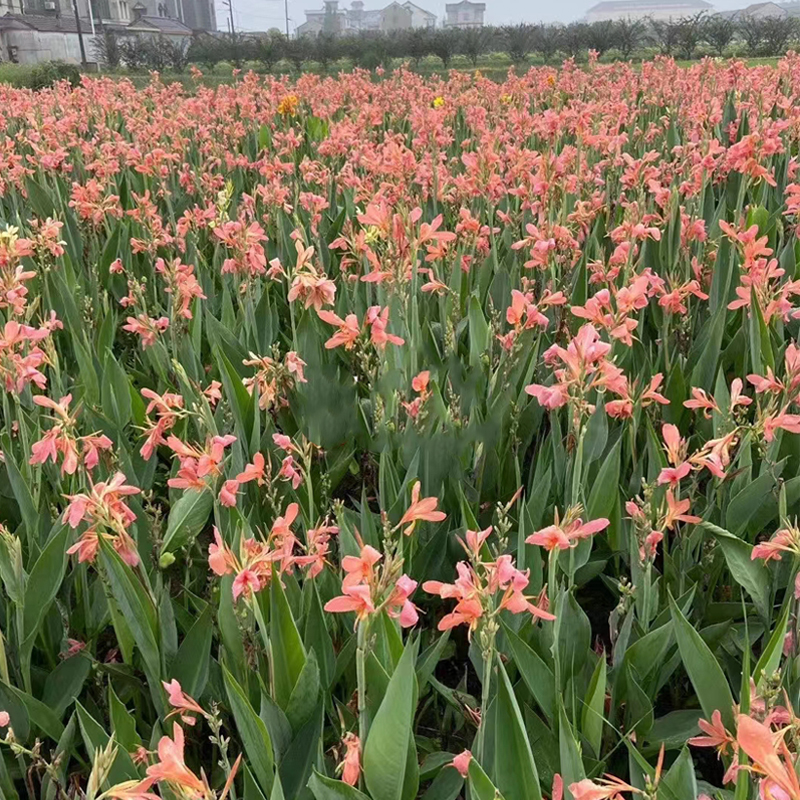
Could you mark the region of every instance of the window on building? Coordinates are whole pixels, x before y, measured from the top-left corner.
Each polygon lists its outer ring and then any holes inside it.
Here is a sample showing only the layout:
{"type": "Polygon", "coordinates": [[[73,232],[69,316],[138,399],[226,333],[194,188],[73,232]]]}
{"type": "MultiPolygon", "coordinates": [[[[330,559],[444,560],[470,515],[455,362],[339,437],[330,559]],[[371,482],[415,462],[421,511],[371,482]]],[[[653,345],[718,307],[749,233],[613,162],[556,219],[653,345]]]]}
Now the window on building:
{"type": "Polygon", "coordinates": [[[129,5],[127,0],[119,0],[119,16],[120,20],[125,21],[130,21],[131,17],[130,16],[129,5]]]}

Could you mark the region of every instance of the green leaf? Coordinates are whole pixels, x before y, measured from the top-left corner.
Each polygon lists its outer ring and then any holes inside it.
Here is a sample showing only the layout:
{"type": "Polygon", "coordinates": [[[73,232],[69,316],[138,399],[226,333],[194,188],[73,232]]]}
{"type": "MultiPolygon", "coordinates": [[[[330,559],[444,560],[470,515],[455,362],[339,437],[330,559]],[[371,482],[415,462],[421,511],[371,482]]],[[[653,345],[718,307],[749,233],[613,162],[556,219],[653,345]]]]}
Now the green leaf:
{"type": "Polygon", "coordinates": [[[471,295],[469,303],[468,316],[469,333],[470,355],[470,365],[475,366],[480,363],[481,356],[488,352],[490,341],[490,329],[483,313],[479,299],[475,295],[471,295]]]}
{"type": "Polygon", "coordinates": [[[714,711],[719,710],[726,728],[730,730],[734,729],[733,708],[734,703],[731,691],[724,673],[712,652],[695,629],[683,615],[670,594],[669,603],[677,641],[682,660],[699,700],[706,719],[710,720],[714,711]]]}
{"type": "Polygon", "coordinates": [[[255,712],[242,689],[225,666],[222,665],[223,678],[232,713],[249,763],[264,794],[268,796],[271,792],[274,778],[274,760],[271,740],[265,724],[255,712]]]}
{"type": "Polygon", "coordinates": [[[407,643],[402,656],[391,678],[387,689],[369,731],[363,753],[363,762],[365,781],[373,800],[398,800],[402,797],[407,765],[406,755],[412,735],[412,725],[416,702],[417,691],[414,664],[416,656],[416,645],[407,643]]]}
{"type": "Polygon", "coordinates": [[[772,676],[778,668],[783,653],[783,649],[789,617],[790,603],[786,604],[779,621],[761,654],[753,672],[753,681],[758,684],[762,675],[772,676]]]}
{"type": "Polygon", "coordinates": [[[610,517],[619,493],[621,439],[611,450],[606,457],[592,486],[587,505],[587,520],[610,517]]]}
{"type": "Polygon", "coordinates": [[[5,687],[14,694],[24,705],[28,713],[29,720],[44,733],[54,741],[58,741],[63,733],[64,727],[52,709],[42,702],[25,692],[12,686],[5,687]]]}
{"type": "Polygon", "coordinates": [[[279,706],[286,711],[294,689],[306,663],[307,658],[304,646],[278,575],[274,574],[270,584],[270,652],[274,697],[279,706]]]}
{"type": "Polygon", "coordinates": [[[497,663],[498,686],[496,704],[494,775],[497,787],[507,800],[542,800],[537,769],[521,712],[510,681],[501,660],[498,655],[497,663]]]}
{"type": "Polygon", "coordinates": [[[736,582],[744,588],[752,598],[760,615],[765,621],[769,621],[770,587],[769,572],[760,560],[753,560],[751,556],[753,548],[750,544],[734,536],[728,531],[704,521],[701,526],[712,533],[720,546],[731,574],[736,582]]]}
{"type": "Polygon", "coordinates": [[[503,796],[489,778],[475,758],[471,758],[468,769],[468,784],[470,791],[470,796],[471,800],[503,800],[503,796]]]}
{"type": "Polygon", "coordinates": [[[129,753],[133,752],[143,743],[137,732],[135,719],[117,696],[111,683],[109,683],[109,713],[114,739],[129,753]]]}
{"type": "Polygon", "coordinates": [[[308,655],[286,708],[286,716],[294,732],[298,732],[307,721],[317,706],[320,689],[320,672],[315,654],[312,650],[308,655]]]}
{"type": "Polygon", "coordinates": [[[314,770],[308,783],[308,787],[313,794],[316,800],[368,800],[367,796],[358,790],[341,781],[331,779],[314,770]]]}
{"type": "MultiPolygon", "coordinates": [[[[76,707],[80,729],[88,755],[93,760],[96,752],[105,748],[109,741],[110,737],[103,728],[80,703],[76,701],[76,707]]],[[[137,779],[139,775],[127,751],[119,747],[109,773],[107,781],[110,786],[129,780],[137,779]]]]}
{"type": "Polygon", "coordinates": [[[555,700],[556,696],[554,675],[548,666],[533,649],[528,646],[516,633],[504,624],[503,629],[506,639],[510,646],[513,659],[522,678],[538,704],[551,723],[555,720],[556,710],[555,700]]]}
{"type": "Polygon", "coordinates": [[[161,554],[173,551],[193,541],[202,530],[206,523],[213,507],[213,496],[210,490],[199,491],[188,488],[171,508],[168,519],[167,529],[161,548],[161,554]]]}
{"type": "Polygon", "coordinates": [[[153,600],[145,588],[130,567],[123,562],[119,555],[107,541],[101,537],[100,561],[106,575],[114,598],[130,630],[150,674],[150,681],[158,680],[161,670],[159,650],[157,642],[159,642],[156,610],[153,600]]]}
{"type": "Polygon", "coordinates": [[[67,525],[61,525],[57,531],[49,540],[33,567],[27,581],[24,596],[23,628],[25,632],[25,640],[29,640],[37,634],[41,622],[61,585],[67,561],[67,540],[70,530],[67,525]]]}
{"type": "Polygon", "coordinates": [[[208,678],[213,629],[213,611],[209,603],[191,628],[181,644],[172,665],[172,676],[179,681],[184,691],[191,696],[196,698],[202,695],[208,678]]]}
{"type": "Polygon", "coordinates": [[[698,794],[694,764],[688,748],[684,747],[677,759],[663,776],[659,788],[659,796],[663,794],[666,800],[683,800],[687,798],[696,798],[698,794]]]}
{"type": "Polygon", "coordinates": [[[90,659],[81,654],[63,660],[46,678],[43,694],[43,702],[53,710],[61,718],[74,699],[79,696],[85,682],[91,670],[92,663],[90,659]]]}
{"type": "Polygon", "coordinates": [[[605,653],[602,653],[599,658],[587,691],[585,703],[582,711],[581,728],[584,736],[592,748],[595,755],[599,757],[604,725],[604,707],[606,691],[606,662],[605,653]]]}

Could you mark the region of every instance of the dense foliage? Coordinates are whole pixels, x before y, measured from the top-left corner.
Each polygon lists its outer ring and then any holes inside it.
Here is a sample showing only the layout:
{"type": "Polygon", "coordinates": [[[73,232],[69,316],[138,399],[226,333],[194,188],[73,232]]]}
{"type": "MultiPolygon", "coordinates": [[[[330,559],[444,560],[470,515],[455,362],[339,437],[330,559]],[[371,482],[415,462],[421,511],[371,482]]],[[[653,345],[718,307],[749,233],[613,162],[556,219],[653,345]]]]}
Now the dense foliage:
{"type": "Polygon", "coordinates": [[[798,347],[800,58],[790,55],[771,68],[707,62],[682,70],[672,61],[534,70],[499,84],[474,74],[427,80],[401,69],[381,82],[362,72],[340,78],[263,79],[251,73],[217,90],[88,78],[39,92],[0,87],[3,145],[0,175],[0,582],[0,795],[5,798],[412,800],[514,800],[725,799],[800,800],[797,772],[800,669],[797,641],[800,551],[800,351],[798,347]]]}

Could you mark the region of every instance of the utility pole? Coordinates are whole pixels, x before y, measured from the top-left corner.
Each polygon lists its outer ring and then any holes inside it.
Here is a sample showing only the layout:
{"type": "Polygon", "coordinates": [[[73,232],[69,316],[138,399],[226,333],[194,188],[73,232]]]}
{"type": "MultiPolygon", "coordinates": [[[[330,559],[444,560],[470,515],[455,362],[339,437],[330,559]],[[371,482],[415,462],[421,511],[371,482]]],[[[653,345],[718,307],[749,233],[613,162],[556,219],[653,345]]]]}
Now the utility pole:
{"type": "Polygon", "coordinates": [[[289,0],[284,0],[285,14],[285,29],[287,40],[290,34],[289,27],[288,1],[289,0]]]}
{"type": "Polygon", "coordinates": [[[82,28],[78,9],[77,0],[71,0],[75,18],[81,56],[81,62],[84,67],[87,65],[86,53],[84,43],[82,28]]]}

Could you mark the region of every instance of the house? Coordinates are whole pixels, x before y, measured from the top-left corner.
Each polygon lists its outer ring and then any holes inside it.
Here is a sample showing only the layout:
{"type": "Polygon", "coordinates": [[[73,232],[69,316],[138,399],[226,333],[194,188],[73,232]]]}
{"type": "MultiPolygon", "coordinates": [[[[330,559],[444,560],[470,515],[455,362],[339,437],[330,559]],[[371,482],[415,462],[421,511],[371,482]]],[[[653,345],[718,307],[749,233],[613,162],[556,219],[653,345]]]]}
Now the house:
{"type": "Polygon", "coordinates": [[[585,16],[585,21],[590,23],[598,21],[628,19],[632,20],[648,18],[659,20],[676,19],[693,16],[699,13],[712,10],[713,6],[705,0],[602,0],[588,10],[585,16]]]}
{"type": "Polygon", "coordinates": [[[435,28],[436,15],[409,1],[394,0],[381,9],[365,9],[363,0],[353,0],[349,9],[339,8],[337,0],[325,0],[323,9],[305,10],[306,20],[296,28],[296,36],[315,36],[322,32],[328,32],[336,34],[351,34],[363,31],[381,31],[388,32],[418,28],[435,28]]]}
{"type": "Polygon", "coordinates": [[[788,9],[773,2],[762,2],[749,5],[746,8],[735,11],[734,18],[740,18],[744,17],[748,18],[759,19],[771,18],[778,19],[785,19],[789,17],[790,13],[788,9]]]}
{"type": "Polygon", "coordinates": [[[126,36],[155,37],[164,37],[176,43],[187,43],[193,34],[193,30],[176,19],[166,17],[141,14],[138,3],[134,8],[135,18],[121,32],[126,36]]]}
{"type": "MultiPolygon", "coordinates": [[[[10,13],[0,17],[0,44],[2,60],[7,60],[13,63],[30,64],[44,61],[57,60],[74,63],[81,63],[81,52],[76,20],[74,16],[39,15],[10,13]]],[[[88,17],[80,20],[87,54],[91,49],[91,21],[88,17]]]]}
{"type": "Polygon", "coordinates": [[[469,28],[482,27],[484,24],[485,3],[472,2],[471,0],[461,0],[461,2],[455,3],[448,3],[445,7],[445,17],[444,26],[451,28],[469,28]]]}

